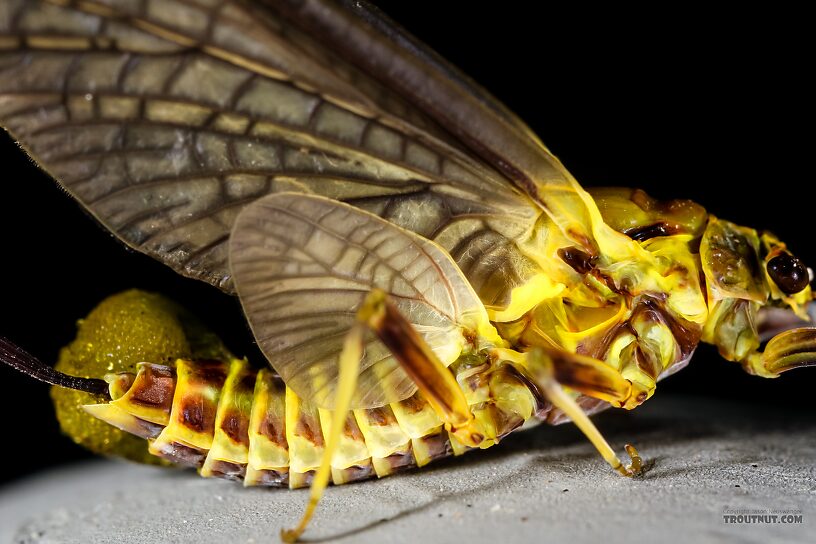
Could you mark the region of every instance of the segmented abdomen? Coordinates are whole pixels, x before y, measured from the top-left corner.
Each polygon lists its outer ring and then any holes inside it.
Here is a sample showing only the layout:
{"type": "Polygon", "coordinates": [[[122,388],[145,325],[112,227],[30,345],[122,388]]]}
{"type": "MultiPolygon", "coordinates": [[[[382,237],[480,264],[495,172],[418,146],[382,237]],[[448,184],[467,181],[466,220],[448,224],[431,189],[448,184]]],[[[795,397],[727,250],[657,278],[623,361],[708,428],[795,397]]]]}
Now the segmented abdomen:
{"type": "MultiPolygon", "coordinates": [[[[296,396],[271,369],[255,370],[244,360],[234,360],[230,362],[177,360],[174,367],[147,363],[140,364],[137,374],[119,374],[109,377],[112,400],[108,403],[83,407],[91,414],[125,431],[147,439],[150,452],[171,462],[198,467],[201,476],[243,480],[245,485],[302,487],[308,485],[323,456],[324,438],[331,421],[331,411],[318,408],[296,396]]],[[[374,476],[383,477],[402,469],[424,465],[437,458],[462,453],[468,449],[447,432],[429,404],[418,394],[406,400],[378,408],[355,410],[349,414],[340,447],[332,459],[332,481],[341,484],[374,476]]],[[[465,391],[473,413],[485,431],[484,447],[490,446],[532,416],[536,409],[536,399],[524,380],[508,368],[486,370],[488,363],[480,366],[464,363],[450,367],[465,391]]]]}

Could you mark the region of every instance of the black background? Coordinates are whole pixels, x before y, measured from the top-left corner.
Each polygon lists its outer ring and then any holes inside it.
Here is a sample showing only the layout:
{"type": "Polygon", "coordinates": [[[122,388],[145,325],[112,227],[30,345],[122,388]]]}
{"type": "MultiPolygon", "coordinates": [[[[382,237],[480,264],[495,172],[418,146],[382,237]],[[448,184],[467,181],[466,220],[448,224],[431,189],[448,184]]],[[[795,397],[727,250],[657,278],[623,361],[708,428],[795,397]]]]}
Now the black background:
{"type": "MultiPolygon", "coordinates": [[[[564,13],[539,3],[452,3],[412,1],[381,4],[390,15],[504,101],[528,123],[585,186],[614,185],[640,187],[661,198],[692,197],[716,215],[751,226],[774,230],[805,262],[816,263],[816,244],[812,243],[814,194],[812,169],[813,117],[812,55],[803,14],[775,12],[647,11],[594,10],[584,6],[578,13],[564,13]]],[[[59,348],[73,338],[75,322],[108,294],[134,287],[163,292],[182,302],[223,335],[235,353],[256,355],[236,301],[203,284],[181,278],[147,257],[128,251],[95,223],[24,156],[7,136],[0,134],[0,268],[3,289],[0,310],[0,332],[47,361],[54,361],[59,348]]],[[[87,455],[59,434],[46,388],[4,367],[0,369],[3,409],[2,482],[48,466],[87,455]]],[[[658,397],[671,391],[773,405],[794,411],[807,408],[814,378],[811,370],[798,370],[775,381],[746,376],[737,365],[721,360],[710,346],[701,346],[690,367],[660,385],[658,397]]]]}

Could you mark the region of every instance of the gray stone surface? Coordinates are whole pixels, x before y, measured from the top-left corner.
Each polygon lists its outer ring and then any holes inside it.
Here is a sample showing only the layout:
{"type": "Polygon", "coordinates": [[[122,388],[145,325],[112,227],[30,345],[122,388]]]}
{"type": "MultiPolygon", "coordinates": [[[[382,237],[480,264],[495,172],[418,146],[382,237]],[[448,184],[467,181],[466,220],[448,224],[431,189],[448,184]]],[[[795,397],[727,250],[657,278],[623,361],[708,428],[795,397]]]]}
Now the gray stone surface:
{"type": "MultiPolygon", "coordinates": [[[[812,414],[771,413],[756,407],[658,396],[632,413],[616,411],[597,417],[595,421],[619,451],[626,440],[635,443],[652,466],[643,478],[630,480],[613,473],[573,426],[539,427],[513,435],[496,447],[439,463],[414,472],[375,481],[329,489],[306,536],[310,541],[458,543],[563,542],[816,542],[816,423],[812,414]],[[798,511],[803,521],[798,524],[725,524],[723,514],[745,509],[798,511]]],[[[106,461],[57,469],[0,490],[0,541],[24,543],[249,543],[276,542],[279,529],[297,521],[307,497],[307,490],[245,489],[234,483],[203,479],[190,472],[156,469],[106,461]]]]}

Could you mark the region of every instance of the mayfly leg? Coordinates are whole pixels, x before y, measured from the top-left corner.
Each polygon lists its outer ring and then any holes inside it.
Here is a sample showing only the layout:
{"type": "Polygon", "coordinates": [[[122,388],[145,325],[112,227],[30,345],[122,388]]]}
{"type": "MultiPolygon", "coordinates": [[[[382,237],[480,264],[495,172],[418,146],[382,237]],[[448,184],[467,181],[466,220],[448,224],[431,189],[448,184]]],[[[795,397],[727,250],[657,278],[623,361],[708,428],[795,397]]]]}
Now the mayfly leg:
{"type": "Polygon", "coordinates": [[[469,445],[478,445],[484,438],[478,433],[470,434],[469,430],[474,418],[469,408],[465,395],[453,375],[439,359],[413,326],[388,299],[385,292],[375,288],[369,295],[362,309],[367,324],[399,362],[402,368],[415,384],[447,429],[463,442],[469,445]]]}
{"type": "MultiPolygon", "coordinates": [[[[620,474],[629,477],[639,474],[642,469],[642,460],[635,447],[626,443],[625,448],[632,461],[630,465],[624,465],[612,448],[597,428],[576,402],[564,390],[556,378],[556,371],[552,360],[543,349],[535,349],[527,354],[529,367],[533,374],[533,380],[552,404],[557,408],[564,412],[585,435],[606,461],[620,474]]],[[[592,372],[586,372],[587,377],[600,378],[592,372]]],[[[589,379],[589,383],[583,383],[585,387],[598,380],[589,379]]]]}
{"type": "Polygon", "coordinates": [[[366,329],[371,329],[389,349],[443,422],[448,430],[462,437],[463,442],[469,445],[477,445],[484,437],[468,429],[474,419],[463,392],[454,377],[440,361],[412,325],[388,300],[386,293],[379,289],[374,289],[368,295],[357,313],[356,322],[347,335],[339,358],[339,375],[336,400],[324,452],[310,489],[310,498],[302,518],[295,528],[280,531],[283,542],[295,542],[305,530],[328,484],[331,473],[331,461],[340,441],[356,386],[360,362],[363,354],[364,334],[366,329]]]}
{"type": "Polygon", "coordinates": [[[335,406],[331,421],[331,426],[320,465],[311,484],[309,501],[298,525],[292,529],[282,529],[280,538],[285,542],[296,542],[305,530],[328,484],[331,473],[331,463],[333,456],[340,442],[356,385],[359,365],[363,352],[364,333],[366,328],[366,324],[363,318],[369,304],[365,303],[358,314],[358,319],[347,335],[339,359],[339,379],[335,406]]]}

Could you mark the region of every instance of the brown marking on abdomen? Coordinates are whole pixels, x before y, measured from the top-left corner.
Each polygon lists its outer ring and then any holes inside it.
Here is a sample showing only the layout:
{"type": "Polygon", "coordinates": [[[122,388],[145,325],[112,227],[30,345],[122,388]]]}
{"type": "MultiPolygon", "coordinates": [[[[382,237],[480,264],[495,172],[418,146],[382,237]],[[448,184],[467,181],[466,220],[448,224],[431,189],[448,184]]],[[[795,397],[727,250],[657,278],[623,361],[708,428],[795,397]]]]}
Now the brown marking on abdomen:
{"type": "Polygon", "coordinates": [[[181,413],[180,421],[185,427],[196,432],[201,433],[214,428],[215,417],[217,406],[209,401],[199,394],[194,394],[183,397],[180,409],[181,413]]]}
{"type": "Polygon", "coordinates": [[[129,402],[146,407],[161,409],[169,413],[171,408],[176,382],[175,372],[171,367],[149,364],[144,366],[141,372],[129,390],[129,402]]]}
{"type": "Polygon", "coordinates": [[[396,419],[391,409],[386,407],[379,407],[366,410],[369,425],[386,426],[396,424],[396,419]]]}
{"type": "Polygon", "coordinates": [[[248,433],[249,419],[247,415],[235,410],[231,410],[225,414],[221,428],[233,442],[249,447],[249,438],[248,433]]]}
{"type": "Polygon", "coordinates": [[[248,371],[239,381],[236,388],[238,392],[247,393],[252,396],[254,390],[257,376],[257,372],[253,371],[248,371]]]}
{"type": "Polygon", "coordinates": [[[319,422],[309,414],[305,414],[301,409],[300,416],[297,420],[297,424],[295,430],[295,434],[302,437],[310,442],[316,447],[324,447],[324,441],[323,436],[319,422]]]}
{"type": "Polygon", "coordinates": [[[365,439],[356,421],[356,419],[353,413],[349,413],[345,423],[344,430],[344,435],[349,438],[357,442],[361,442],[365,443],[365,439]]]}
{"type": "Polygon", "coordinates": [[[421,397],[420,393],[416,393],[408,398],[403,400],[399,403],[402,408],[409,414],[414,414],[420,412],[424,409],[427,404],[427,402],[421,397]]]}
{"type": "Polygon", "coordinates": [[[222,362],[205,360],[207,361],[195,361],[195,370],[189,377],[189,386],[195,386],[202,385],[211,386],[221,390],[226,379],[228,366],[222,362]]]}
{"type": "Polygon", "coordinates": [[[279,418],[275,418],[271,415],[267,413],[262,422],[259,430],[260,434],[272,441],[274,443],[287,449],[288,445],[286,438],[285,427],[285,416],[279,418]]]}

